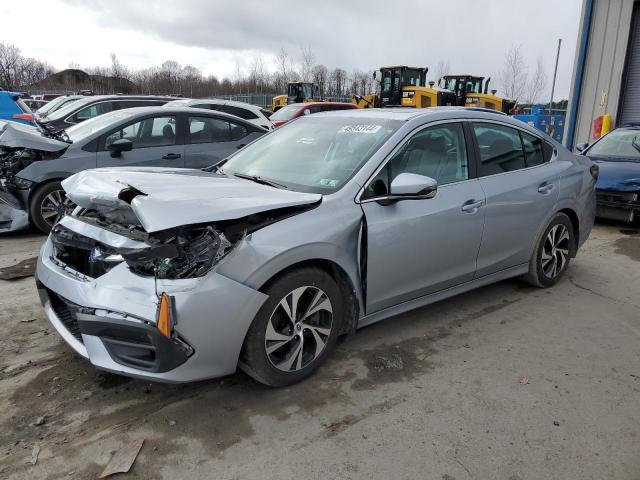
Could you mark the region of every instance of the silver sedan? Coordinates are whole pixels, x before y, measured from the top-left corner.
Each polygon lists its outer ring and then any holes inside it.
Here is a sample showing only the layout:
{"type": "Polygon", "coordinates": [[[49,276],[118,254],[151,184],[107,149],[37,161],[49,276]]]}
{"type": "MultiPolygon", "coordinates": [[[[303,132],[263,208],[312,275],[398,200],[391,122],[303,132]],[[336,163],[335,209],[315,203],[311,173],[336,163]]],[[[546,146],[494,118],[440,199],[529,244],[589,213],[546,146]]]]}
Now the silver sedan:
{"type": "Polygon", "coordinates": [[[559,280],[590,233],[594,220],[597,168],[585,157],[574,155],[552,139],[525,124],[498,113],[462,108],[352,110],[304,117],[248,145],[215,169],[183,170],[164,168],[109,168],[80,172],[61,183],[70,199],[80,207],[57,223],[42,249],[37,266],[38,287],[48,319],[70,346],[100,369],[158,381],[185,382],[231,374],[239,367],[265,385],[280,386],[305,379],[326,359],[340,335],[409,310],[509,277],[521,277],[537,287],[549,287],[559,280]]]}

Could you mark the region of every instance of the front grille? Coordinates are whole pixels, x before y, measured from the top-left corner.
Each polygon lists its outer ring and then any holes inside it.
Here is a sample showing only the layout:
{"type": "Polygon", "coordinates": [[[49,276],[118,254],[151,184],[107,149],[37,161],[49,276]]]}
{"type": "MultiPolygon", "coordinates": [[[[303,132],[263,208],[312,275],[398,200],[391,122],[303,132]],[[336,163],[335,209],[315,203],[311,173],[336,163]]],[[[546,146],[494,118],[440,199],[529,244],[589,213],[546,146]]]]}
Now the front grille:
{"type": "Polygon", "coordinates": [[[51,290],[47,289],[48,297],[49,297],[52,308],[61,322],[62,322],[68,331],[79,341],[83,343],[82,337],[75,312],[79,307],[57,295],[51,290]]]}
{"type": "Polygon", "coordinates": [[[55,258],[74,270],[82,274],[93,278],[97,278],[106,273],[121,261],[114,261],[113,256],[117,254],[114,249],[99,242],[91,238],[76,233],[61,225],[58,225],[52,230],[51,239],[55,249],[55,258]],[[108,261],[105,260],[110,256],[113,257],[108,261]]]}
{"type": "Polygon", "coordinates": [[[640,208],[640,201],[638,201],[638,192],[623,192],[608,190],[596,190],[596,196],[597,204],[603,206],[630,208],[640,208]]]}

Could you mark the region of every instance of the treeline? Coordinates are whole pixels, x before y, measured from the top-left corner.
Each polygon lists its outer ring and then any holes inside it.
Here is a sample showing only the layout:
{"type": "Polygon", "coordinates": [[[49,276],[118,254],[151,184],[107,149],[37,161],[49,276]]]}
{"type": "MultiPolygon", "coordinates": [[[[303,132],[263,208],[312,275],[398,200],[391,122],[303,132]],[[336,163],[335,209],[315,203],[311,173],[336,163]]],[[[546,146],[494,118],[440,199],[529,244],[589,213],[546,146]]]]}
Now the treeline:
{"type": "Polygon", "coordinates": [[[111,63],[110,67],[71,65],[58,76],[55,68],[43,61],[22,56],[16,46],[0,41],[0,87],[7,90],[56,89],[72,90],[93,89],[97,93],[179,94],[188,97],[201,97],[217,95],[252,93],[285,93],[288,81],[306,81],[318,83],[322,97],[345,97],[354,93],[362,95],[375,90],[373,73],[356,70],[349,72],[341,68],[330,69],[324,65],[314,63],[315,56],[310,48],[302,49],[299,59],[292,57],[282,48],[275,57],[275,64],[268,68],[264,56],[254,56],[243,66],[237,64],[233,78],[220,78],[215,75],[205,75],[197,68],[191,65],[183,65],[173,60],[167,60],[160,65],[141,69],[135,69],[122,64],[115,54],[111,54],[111,63]],[[77,72],[86,72],[88,77],[78,76],[77,72]]]}

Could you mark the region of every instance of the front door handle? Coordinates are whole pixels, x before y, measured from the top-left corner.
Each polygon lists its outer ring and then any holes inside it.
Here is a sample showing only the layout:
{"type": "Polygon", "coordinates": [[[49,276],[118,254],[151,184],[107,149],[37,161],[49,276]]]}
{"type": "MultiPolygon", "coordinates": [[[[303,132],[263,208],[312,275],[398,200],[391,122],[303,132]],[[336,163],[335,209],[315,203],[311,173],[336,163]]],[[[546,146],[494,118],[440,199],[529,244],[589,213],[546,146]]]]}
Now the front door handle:
{"type": "Polygon", "coordinates": [[[483,205],[483,201],[470,200],[466,202],[465,202],[461,208],[462,211],[466,213],[474,213],[483,205]]]}
{"type": "Polygon", "coordinates": [[[554,186],[552,183],[545,183],[547,182],[543,183],[538,187],[538,192],[542,194],[547,194],[551,192],[553,190],[554,186]]]}
{"type": "Polygon", "coordinates": [[[171,160],[173,160],[181,158],[181,156],[180,154],[170,153],[162,157],[162,159],[171,160]]]}
{"type": "Polygon", "coordinates": [[[246,146],[246,144],[240,144],[236,146],[236,149],[240,149],[246,146]]]}

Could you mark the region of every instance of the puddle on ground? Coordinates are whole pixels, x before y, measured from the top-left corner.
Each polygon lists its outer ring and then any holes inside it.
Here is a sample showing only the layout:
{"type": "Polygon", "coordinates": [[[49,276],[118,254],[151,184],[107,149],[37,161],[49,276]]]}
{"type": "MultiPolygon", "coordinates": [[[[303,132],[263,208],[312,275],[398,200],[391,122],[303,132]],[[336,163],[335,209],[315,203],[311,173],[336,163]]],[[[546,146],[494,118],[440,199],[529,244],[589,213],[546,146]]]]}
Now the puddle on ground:
{"type": "Polygon", "coordinates": [[[631,259],[635,261],[640,261],[640,238],[633,236],[618,238],[614,243],[615,248],[614,253],[626,256],[631,259]]]}

